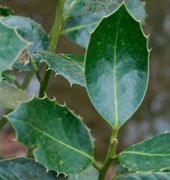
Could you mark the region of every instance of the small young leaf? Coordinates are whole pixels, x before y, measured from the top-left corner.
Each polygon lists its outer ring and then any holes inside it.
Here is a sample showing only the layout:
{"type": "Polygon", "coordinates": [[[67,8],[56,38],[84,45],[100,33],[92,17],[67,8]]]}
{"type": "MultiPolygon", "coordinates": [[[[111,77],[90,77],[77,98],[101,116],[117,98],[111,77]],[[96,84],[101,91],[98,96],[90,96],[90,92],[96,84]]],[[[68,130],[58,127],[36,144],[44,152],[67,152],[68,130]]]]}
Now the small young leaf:
{"type": "MultiPolygon", "coordinates": [[[[86,48],[88,44],[90,33],[95,27],[103,16],[109,14],[114,11],[118,8],[122,2],[122,0],[116,1],[118,0],[92,0],[94,1],[89,0],[83,1],[85,0],[67,0],[65,6],[65,13],[67,18],[65,24],[63,34],[64,32],[67,36],[69,38],[81,46],[86,48]]],[[[138,19],[143,23],[144,23],[146,16],[145,7],[145,3],[139,0],[126,0],[125,2],[127,6],[127,7],[134,17],[138,19]]]]}
{"type": "Polygon", "coordinates": [[[0,161],[0,179],[3,180],[64,180],[64,178],[58,178],[56,177],[56,173],[52,172],[49,172],[47,173],[44,167],[36,163],[33,159],[23,158],[18,158],[14,159],[4,160],[0,161]]]}
{"type": "Polygon", "coordinates": [[[118,157],[119,160],[122,165],[128,168],[139,172],[142,171],[156,171],[166,169],[170,167],[170,133],[165,133],[158,136],[156,136],[149,140],[147,140],[143,142],[132,146],[128,148],[119,154],[118,157]]]}
{"type": "Polygon", "coordinates": [[[29,47],[21,53],[20,54],[19,58],[18,56],[18,60],[14,65],[14,67],[20,70],[30,71],[31,70],[35,70],[39,64],[39,59],[36,59],[34,55],[35,52],[39,50],[49,50],[49,40],[48,36],[45,31],[41,26],[41,25],[34,21],[29,18],[18,16],[8,16],[10,17],[3,18],[2,21],[6,24],[16,28],[19,34],[26,40],[30,42],[31,42],[29,47]]]}
{"type": "Polygon", "coordinates": [[[141,29],[140,25],[128,12],[124,4],[115,12],[115,13],[109,16],[104,18],[96,29],[91,35],[91,39],[86,53],[85,64],[85,76],[88,92],[91,100],[93,104],[104,119],[112,126],[120,127],[124,123],[132,116],[137,109],[141,103],[145,94],[147,86],[148,80],[148,58],[147,39],[144,35],[141,29]]]}
{"type": "Polygon", "coordinates": [[[92,166],[89,167],[89,168],[79,174],[74,175],[70,175],[68,178],[68,180],[98,180],[99,172],[92,166]]]}
{"type": "Polygon", "coordinates": [[[16,130],[18,140],[23,143],[29,147],[37,147],[33,153],[35,157],[36,161],[42,164],[49,170],[54,170],[59,173],[70,174],[78,173],[86,169],[92,164],[93,160],[93,147],[91,137],[87,129],[84,125],[81,119],[76,116],[66,107],[58,105],[55,101],[51,101],[47,98],[39,99],[35,97],[35,98],[28,102],[20,104],[19,108],[14,112],[8,116],[9,121],[11,122],[16,130]]]}
{"type": "Polygon", "coordinates": [[[2,22],[0,22],[0,58],[0,77],[1,79],[1,75],[2,71],[3,71],[11,67],[12,64],[16,61],[20,54],[24,49],[25,48],[29,45],[29,43],[20,37],[20,36],[14,28],[8,26],[2,22]]]}
{"type": "Polygon", "coordinates": [[[18,102],[20,102],[25,101],[30,99],[30,97],[23,91],[19,89],[12,85],[11,85],[4,81],[0,81],[0,107],[2,107],[13,110],[17,108],[18,104],[18,102]]]}
{"type": "Polygon", "coordinates": [[[84,86],[84,71],[83,62],[82,58],[85,56],[77,55],[66,55],[62,54],[58,55],[54,53],[43,51],[38,51],[38,53],[41,57],[41,60],[45,62],[49,65],[49,68],[55,71],[55,73],[63,76],[69,81],[71,85],[73,84],[77,84],[83,86],[84,86]]]}

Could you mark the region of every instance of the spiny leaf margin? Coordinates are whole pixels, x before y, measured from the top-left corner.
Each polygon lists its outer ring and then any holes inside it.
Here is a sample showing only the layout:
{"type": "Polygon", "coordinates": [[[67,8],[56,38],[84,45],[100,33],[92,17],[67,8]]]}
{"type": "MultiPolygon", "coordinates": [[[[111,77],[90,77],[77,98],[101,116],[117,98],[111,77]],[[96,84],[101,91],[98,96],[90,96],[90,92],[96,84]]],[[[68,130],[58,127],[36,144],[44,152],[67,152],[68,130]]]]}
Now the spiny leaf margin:
{"type": "MultiPolygon", "coordinates": [[[[16,132],[17,140],[31,148],[35,147],[33,153],[35,157],[35,161],[38,163],[43,165],[47,170],[47,171],[51,170],[56,171],[58,175],[62,174],[67,175],[76,174],[81,172],[88,168],[93,162],[94,158],[93,151],[94,146],[93,141],[93,139],[90,133],[90,129],[87,128],[84,124],[81,117],[79,115],[79,117],[75,114],[69,109],[68,109],[66,105],[61,105],[57,103],[55,99],[51,100],[46,97],[42,98],[33,97],[32,100],[20,104],[16,110],[10,114],[6,116],[5,116],[11,123],[16,132]],[[86,138],[85,143],[82,141],[80,142],[84,144],[83,146],[87,146],[91,149],[82,150],[82,151],[81,155],[77,156],[81,159],[81,156],[83,156],[88,160],[88,164],[86,161],[86,165],[83,161],[76,166],[80,166],[78,165],[81,164],[81,167],[76,167],[74,171],[66,168],[68,165],[64,165],[66,166],[62,168],[61,167],[56,167],[56,165],[59,166],[59,165],[61,161],[64,162],[64,158],[63,161],[62,160],[62,156],[58,161],[60,160],[57,165],[55,161],[55,169],[53,163],[49,164],[49,161],[48,164],[46,160],[45,154],[42,155],[40,151],[41,151],[40,146],[41,148],[42,144],[39,140],[40,140],[40,138],[38,138],[34,140],[39,142],[38,144],[30,141],[30,140],[25,133],[26,133],[26,128],[24,131],[23,128],[19,128],[14,124],[16,120],[15,114],[20,108],[23,104],[27,104],[32,101],[36,100],[43,101],[45,100],[55,105],[55,107],[65,108],[68,112],[70,114],[79,121],[81,127],[83,127],[84,129],[81,128],[81,133],[80,132],[78,136],[74,136],[80,139],[80,137],[84,139],[85,138],[86,138]],[[24,142],[23,138],[27,137],[30,142],[24,142]],[[87,136],[80,136],[80,134],[85,132],[87,136]],[[18,129],[24,132],[23,136],[21,132],[20,136],[20,131],[18,131],[18,129]],[[84,151],[90,151],[91,155],[86,152],[83,152],[84,151]],[[12,121],[13,115],[15,120],[12,121]],[[84,155],[85,153],[87,157],[84,155]],[[44,158],[42,159],[39,158],[44,158]]],[[[67,143],[59,143],[59,141],[62,142],[62,141],[56,138],[58,143],[63,146],[68,148],[70,146],[71,148],[71,145],[67,145],[67,143]]],[[[81,152],[79,149],[73,146],[72,150],[74,152],[72,155],[74,156],[74,154],[76,152],[81,152]]],[[[69,161],[70,165],[69,166],[69,168],[74,168],[73,165],[73,161],[69,161]]],[[[47,160],[49,157],[53,157],[52,160],[57,156],[48,155],[47,160]]],[[[55,155],[58,153],[56,148],[55,150],[55,155]]],[[[63,156],[65,157],[63,158],[67,157],[68,153],[67,153],[63,156]]],[[[28,135],[30,132],[30,128],[28,128],[28,135]]],[[[78,140],[73,142],[74,145],[74,142],[80,143],[78,140]]],[[[35,110],[35,105],[31,107],[35,110]]],[[[21,115],[20,115],[18,119],[21,119],[21,115]]],[[[76,163],[78,160],[78,158],[76,158],[76,163]]],[[[60,121],[60,118],[58,118],[58,121],[60,121]]],[[[69,141],[71,138],[71,133],[70,136],[69,141]]],[[[39,114],[37,111],[36,109],[36,113],[39,114]]],[[[79,128],[75,131],[80,130],[79,128]]],[[[63,148],[63,153],[65,153],[64,150],[63,148]]],[[[33,122],[35,123],[35,118],[33,122]]],[[[54,126],[50,128],[51,130],[54,126]]],[[[43,141],[46,138],[44,137],[43,141]]],[[[63,113],[65,113],[64,111],[63,109],[63,113]]],[[[32,110],[31,114],[33,114],[32,110]]],[[[75,127],[72,125],[75,129],[76,125],[75,127]]],[[[29,117],[30,119],[30,115],[29,114],[29,117]]],[[[73,129],[73,132],[74,134],[74,130],[73,129]]],[[[44,133],[47,134],[48,136],[48,133],[44,133]]],[[[60,130],[62,130],[61,127],[60,130]]],[[[66,131],[69,132],[69,130],[66,131]]],[[[50,135],[49,135],[49,136],[53,137],[50,135]]],[[[50,147],[50,145],[47,146],[50,147]]],[[[47,108],[50,109],[52,108],[47,108]]],[[[50,112],[49,115],[51,114],[50,112]]],[[[60,148],[61,150],[61,145],[60,148]]],[[[83,147],[78,147],[81,148],[83,147]]]]}
{"type": "MultiPolygon", "coordinates": [[[[89,90],[87,85],[87,83],[88,85],[86,76],[87,66],[87,55],[90,43],[91,40],[93,35],[98,29],[103,21],[108,18],[115,15],[121,8],[125,8],[128,14],[134,22],[138,24],[140,30],[142,35],[146,42],[146,50],[148,54],[147,59],[147,72],[149,72],[149,63],[150,51],[152,50],[149,50],[148,45],[148,37],[150,36],[145,35],[144,30],[143,32],[142,25],[141,26],[140,21],[134,18],[131,14],[127,8],[126,4],[123,2],[119,8],[113,13],[109,14],[111,15],[105,16],[103,17],[95,29],[90,34],[90,39],[87,50],[86,49],[85,58],[85,81],[87,89],[88,94],[92,103],[101,116],[113,127],[115,126],[115,125],[108,121],[107,118],[105,118],[103,114],[101,114],[99,110],[97,109],[99,108],[96,108],[95,104],[92,99],[90,95],[89,90]]],[[[133,114],[132,114],[127,118],[129,119],[137,110],[141,104],[145,96],[147,89],[149,78],[149,73],[147,73],[146,84],[145,89],[143,93],[143,95],[140,102],[134,111],[133,114]]],[[[119,126],[118,124],[119,128],[126,122],[122,122],[119,126]]],[[[97,44],[97,39],[96,42],[97,44]]],[[[96,49],[95,50],[96,52],[96,49]]]]}

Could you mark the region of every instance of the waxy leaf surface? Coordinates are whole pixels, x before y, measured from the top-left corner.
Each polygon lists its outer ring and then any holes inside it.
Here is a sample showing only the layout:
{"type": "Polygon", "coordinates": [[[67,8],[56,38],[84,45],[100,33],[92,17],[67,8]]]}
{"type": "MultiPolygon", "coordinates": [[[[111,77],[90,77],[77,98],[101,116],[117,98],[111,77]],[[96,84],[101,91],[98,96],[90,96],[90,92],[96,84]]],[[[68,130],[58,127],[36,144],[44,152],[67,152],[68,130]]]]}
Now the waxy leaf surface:
{"type": "Polygon", "coordinates": [[[22,102],[30,99],[30,97],[23,91],[19,89],[12,85],[11,85],[4,81],[0,81],[0,107],[2,107],[13,110],[16,108],[17,108],[19,102],[22,102]]]}
{"type": "Polygon", "coordinates": [[[39,51],[38,53],[41,57],[41,61],[42,61],[46,62],[49,66],[49,68],[55,71],[55,73],[63,76],[68,80],[71,85],[73,84],[77,84],[82,86],[86,85],[84,83],[84,76],[83,57],[85,56],[81,55],[66,55],[62,54],[58,55],[59,54],[43,51],[39,51]]]}
{"type": "Polygon", "coordinates": [[[28,46],[28,42],[21,38],[20,36],[14,28],[8,26],[2,22],[0,22],[0,77],[1,79],[1,75],[2,71],[3,71],[11,67],[11,66],[17,59],[22,51],[28,46]]]}
{"type": "Polygon", "coordinates": [[[39,59],[35,58],[34,53],[39,50],[49,50],[49,40],[48,36],[45,31],[41,26],[41,25],[29,18],[18,16],[10,16],[3,19],[3,21],[4,23],[16,28],[18,32],[23,38],[24,39],[30,42],[30,46],[23,52],[22,53],[18,59],[18,60],[14,65],[14,67],[20,70],[28,70],[26,71],[32,70],[36,70],[39,64],[39,59]]]}
{"type": "MultiPolygon", "coordinates": [[[[63,33],[67,35],[66,36],[72,40],[76,43],[86,48],[88,44],[90,33],[96,26],[103,16],[109,14],[115,10],[122,2],[122,0],[116,1],[118,0],[85,0],[87,1],[81,0],[67,0],[65,6],[65,15],[66,17],[64,29],[63,33]]],[[[146,17],[145,7],[145,3],[139,0],[126,0],[125,2],[129,10],[135,18],[139,19],[143,24],[146,17]]]]}
{"type": "Polygon", "coordinates": [[[37,163],[32,159],[24,158],[18,158],[14,159],[4,160],[0,161],[0,180],[64,180],[64,178],[58,178],[56,177],[56,173],[52,172],[47,173],[45,168],[41,165],[37,163]]]}
{"type": "Polygon", "coordinates": [[[135,20],[132,17],[128,12],[124,4],[115,12],[115,13],[109,16],[104,18],[96,29],[91,35],[90,42],[86,53],[85,64],[85,77],[89,96],[93,104],[104,119],[112,126],[120,127],[124,123],[132,116],[137,109],[141,103],[145,94],[146,89],[148,81],[148,58],[147,39],[144,35],[142,31],[139,23],[135,20]]]}
{"type": "Polygon", "coordinates": [[[140,172],[141,171],[155,171],[159,170],[168,169],[170,166],[170,133],[165,133],[148,140],[147,140],[143,142],[132,146],[126,149],[118,155],[118,158],[121,164],[126,167],[133,170],[140,172]]]}
{"type": "Polygon", "coordinates": [[[43,99],[39,99],[35,97],[35,98],[28,102],[20,104],[19,108],[14,112],[8,116],[9,121],[12,123],[17,133],[17,137],[19,141],[23,143],[29,147],[37,147],[33,153],[37,162],[44,165],[48,170],[54,170],[60,173],[70,174],[74,173],[78,173],[86,169],[92,164],[93,160],[93,146],[90,134],[80,118],[76,116],[66,107],[58,105],[55,101],[51,101],[47,98],[43,99]]]}

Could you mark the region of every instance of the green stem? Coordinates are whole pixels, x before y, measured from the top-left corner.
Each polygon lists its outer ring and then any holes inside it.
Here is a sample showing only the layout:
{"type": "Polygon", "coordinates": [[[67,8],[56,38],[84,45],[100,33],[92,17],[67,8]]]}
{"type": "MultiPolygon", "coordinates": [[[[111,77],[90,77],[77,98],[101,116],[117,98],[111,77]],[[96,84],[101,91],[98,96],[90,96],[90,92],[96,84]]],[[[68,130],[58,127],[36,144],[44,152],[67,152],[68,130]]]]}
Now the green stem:
{"type": "Polygon", "coordinates": [[[101,167],[94,159],[93,165],[99,172],[101,168],[101,167]]]}
{"type": "MultiPolygon", "coordinates": [[[[51,71],[52,70],[46,70],[45,74],[42,81],[41,82],[39,94],[39,97],[42,98],[44,97],[46,89],[47,89],[49,80],[50,79],[51,71]]],[[[48,66],[45,68],[48,69],[48,66]]]]}
{"type": "MultiPolygon", "coordinates": [[[[57,0],[57,6],[55,18],[51,33],[51,35],[50,40],[51,38],[50,45],[50,50],[51,52],[55,52],[56,50],[57,45],[61,29],[62,22],[63,12],[65,1],[66,0],[57,0]]],[[[44,96],[45,92],[47,89],[51,73],[51,70],[48,70],[48,66],[46,66],[46,71],[44,76],[41,82],[39,96],[41,99],[44,96]]]]}
{"type": "Polygon", "coordinates": [[[34,74],[35,73],[31,71],[29,72],[28,73],[25,78],[21,87],[22,90],[28,89],[27,88],[30,83],[30,81],[31,81],[34,74]]]}
{"type": "Polygon", "coordinates": [[[113,157],[116,157],[116,152],[118,141],[117,137],[118,133],[118,128],[114,128],[112,129],[112,133],[111,135],[109,149],[103,165],[99,171],[99,179],[97,180],[104,180],[107,172],[110,165],[113,160],[113,157]]]}
{"type": "Polygon", "coordinates": [[[57,6],[55,18],[51,33],[50,50],[51,52],[55,52],[56,50],[56,48],[58,41],[61,29],[62,22],[63,12],[65,1],[66,0],[57,0],[57,6]]]}

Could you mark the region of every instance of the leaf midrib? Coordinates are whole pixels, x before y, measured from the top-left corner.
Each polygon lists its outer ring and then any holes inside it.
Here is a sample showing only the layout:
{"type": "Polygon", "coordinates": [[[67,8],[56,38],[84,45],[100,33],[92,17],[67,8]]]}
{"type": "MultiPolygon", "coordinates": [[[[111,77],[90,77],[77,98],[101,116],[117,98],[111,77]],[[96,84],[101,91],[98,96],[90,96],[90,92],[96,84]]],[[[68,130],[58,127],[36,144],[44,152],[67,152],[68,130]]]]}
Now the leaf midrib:
{"type": "Polygon", "coordinates": [[[74,58],[73,59],[68,57],[69,56],[67,56],[63,54],[60,54],[62,55],[60,56],[65,58],[74,64],[83,72],[84,72],[84,69],[75,61],[77,60],[73,60],[74,58]]]}
{"type": "Polygon", "coordinates": [[[118,22],[116,32],[116,34],[114,46],[114,65],[113,69],[114,83],[114,97],[115,113],[115,126],[117,127],[119,123],[118,107],[117,92],[117,78],[116,74],[117,74],[116,70],[117,66],[116,68],[117,64],[117,44],[119,33],[119,28],[122,16],[122,12],[118,22]]]}
{"type": "Polygon", "coordinates": [[[131,151],[125,151],[127,152],[123,152],[119,155],[126,154],[134,154],[146,156],[170,156],[170,154],[158,154],[154,153],[156,154],[152,153],[154,154],[150,153],[141,152],[131,151]]]}
{"type": "Polygon", "coordinates": [[[57,142],[58,143],[63,145],[70,149],[79,153],[85,156],[92,161],[93,161],[93,157],[82,151],[80,151],[80,150],[73,147],[61,141],[56,138],[55,138],[47,133],[38,128],[31,124],[22,120],[18,120],[24,122],[26,124],[27,124],[35,129],[45,136],[46,136],[51,139],[57,142]]]}

